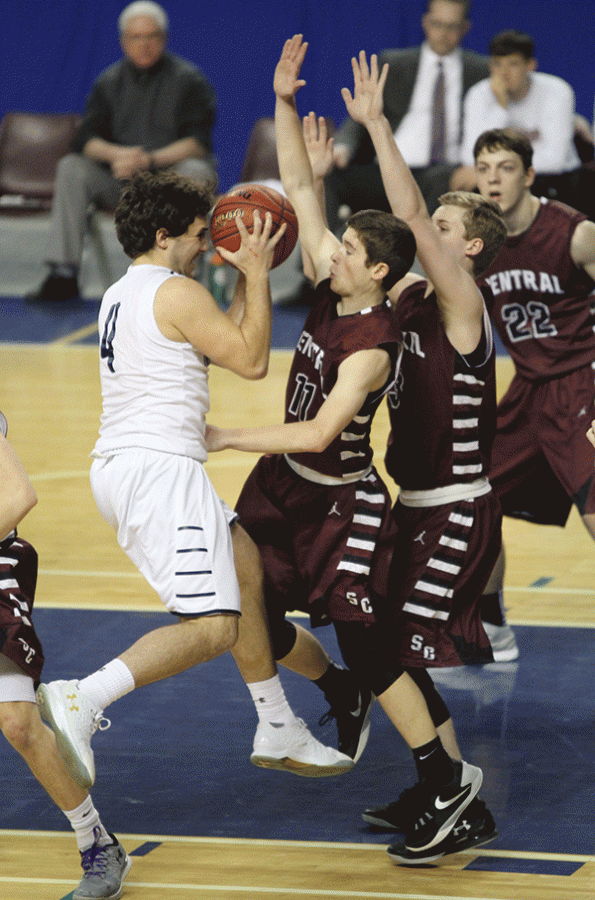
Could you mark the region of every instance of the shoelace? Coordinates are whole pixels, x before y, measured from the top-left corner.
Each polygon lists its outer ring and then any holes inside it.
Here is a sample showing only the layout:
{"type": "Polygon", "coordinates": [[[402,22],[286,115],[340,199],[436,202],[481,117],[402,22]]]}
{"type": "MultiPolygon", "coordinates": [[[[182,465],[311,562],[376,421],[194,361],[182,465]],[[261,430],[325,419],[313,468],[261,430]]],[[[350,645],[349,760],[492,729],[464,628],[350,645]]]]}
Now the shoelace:
{"type": "Polygon", "coordinates": [[[107,869],[108,862],[107,858],[106,849],[108,845],[101,847],[94,843],[90,848],[82,853],[81,863],[84,873],[84,877],[104,874],[107,869]]]}
{"type": "Polygon", "coordinates": [[[350,708],[346,705],[344,706],[340,706],[336,703],[333,705],[327,696],[327,701],[331,704],[329,709],[321,717],[318,722],[319,726],[325,726],[332,718],[336,719],[350,712],[350,708]]]}
{"type": "Polygon", "coordinates": [[[91,734],[94,734],[96,730],[105,731],[111,727],[111,721],[104,716],[102,712],[98,712],[94,717],[92,723],[91,730],[91,734]]]}

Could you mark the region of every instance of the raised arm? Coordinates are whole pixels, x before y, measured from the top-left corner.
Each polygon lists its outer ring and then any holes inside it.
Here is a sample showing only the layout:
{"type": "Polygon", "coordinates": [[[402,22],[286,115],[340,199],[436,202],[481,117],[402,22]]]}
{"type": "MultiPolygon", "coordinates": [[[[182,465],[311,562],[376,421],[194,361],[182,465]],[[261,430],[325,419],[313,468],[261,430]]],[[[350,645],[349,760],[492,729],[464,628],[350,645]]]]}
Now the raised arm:
{"type": "Polygon", "coordinates": [[[303,135],[302,123],[296,111],[295,94],[306,83],[299,76],[307,48],[300,35],[293,35],[285,44],[274,74],[274,88],[276,96],[275,117],[276,140],[280,174],[284,189],[296,212],[298,220],[300,239],[303,249],[311,260],[314,267],[316,283],[328,276],[331,256],[339,243],[326,226],[316,193],[314,178],[303,135]]]}
{"type": "Polygon", "coordinates": [[[570,248],[571,257],[576,265],[584,269],[587,274],[595,281],[595,223],[589,220],[584,220],[578,224],[572,236],[570,248]]]}
{"type": "Polygon", "coordinates": [[[440,231],[446,231],[450,226],[439,218],[434,222],[429,214],[422,195],[396,144],[390,125],[383,112],[383,91],[388,71],[387,64],[379,75],[377,57],[373,54],[369,67],[363,50],[358,60],[353,59],[354,95],[346,88],[342,88],[342,95],[350,115],[368,130],[376,151],[386,193],[393,213],[409,224],[416,238],[418,257],[436,292],[447,335],[455,348],[463,353],[469,353],[476,347],[481,335],[483,311],[483,298],[470,273],[466,271],[448,245],[448,235],[440,236],[440,231]]]}
{"type": "MultiPolygon", "coordinates": [[[[327,124],[325,118],[321,116],[317,118],[312,110],[303,120],[303,135],[313,174],[314,188],[325,226],[328,227],[326,212],[325,178],[333,168],[333,151],[334,147],[333,138],[328,136],[327,124]]],[[[304,275],[310,282],[315,282],[316,277],[313,263],[301,244],[302,260],[304,275]]]]}

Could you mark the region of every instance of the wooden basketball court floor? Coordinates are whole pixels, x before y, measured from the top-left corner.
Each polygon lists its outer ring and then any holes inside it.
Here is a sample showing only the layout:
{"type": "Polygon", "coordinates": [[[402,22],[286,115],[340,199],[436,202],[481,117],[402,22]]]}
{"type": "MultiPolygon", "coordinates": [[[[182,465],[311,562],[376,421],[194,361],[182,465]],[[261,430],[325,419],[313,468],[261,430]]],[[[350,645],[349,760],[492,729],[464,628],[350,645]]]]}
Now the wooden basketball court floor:
{"type": "MultiPolygon", "coordinates": [[[[564,530],[505,520],[507,554],[506,603],[522,651],[519,662],[443,676],[439,684],[458,726],[465,756],[484,768],[482,795],[496,818],[500,837],[486,847],[449,857],[435,867],[415,869],[392,866],[384,850],[393,835],[369,831],[359,816],[365,806],[394,798],[415,779],[409,753],[376,708],[370,743],[354,772],[342,778],[312,780],[256,769],[248,761],[256,718],[247,692],[228,657],[125,697],[109,709],[113,727],[94,738],[98,775],[92,794],[107,827],[117,833],[134,860],[123,897],[147,900],[214,900],[218,898],[388,898],[396,900],[589,900],[595,896],[594,660],[593,547],[575,513],[564,530]]],[[[95,507],[88,483],[89,454],[96,436],[100,408],[93,308],[81,319],[68,319],[69,311],[31,311],[0,300],[0,327],[9,335],[18,315],[21,342],[0,346],[0,407],[9,419],[9,435],[36,487],[40,502],[23,523],[20,533],[35,545],[41,558],[35,617],[46,651],[45,679],[84,675],[116,654],[137,635],[168,620],[155,597],[125,557],[95,507]]],[[[4,740],[0,746],[0,899],[5,900],[68,900],[80,876],[75,841],[62,814],[54,807],[4,740]]],[[[212,372],[212,421],[224,424],[280,422],[290,350],[274,350],[268,379],[258,383],[243,382],[221,371],[212,372]]],[[[227,452],[210,459],[207,469],[220,495],[233,504],[255,457],[227,452]]],[[[320,693],[284,671],[280,672],[292,705],[318,736],[332,742],[333,732],[316,725],[325,708],[320,693]]],[[[373,431],[379,471],[387,430],[386,411],[381,410],[373,431]]],[[[499,360],[499,387],[504,389],[511,372],[508,359],[499,360]]],[[[324,628],[320,637],[336,655],[332,634],[324,628]]]]}

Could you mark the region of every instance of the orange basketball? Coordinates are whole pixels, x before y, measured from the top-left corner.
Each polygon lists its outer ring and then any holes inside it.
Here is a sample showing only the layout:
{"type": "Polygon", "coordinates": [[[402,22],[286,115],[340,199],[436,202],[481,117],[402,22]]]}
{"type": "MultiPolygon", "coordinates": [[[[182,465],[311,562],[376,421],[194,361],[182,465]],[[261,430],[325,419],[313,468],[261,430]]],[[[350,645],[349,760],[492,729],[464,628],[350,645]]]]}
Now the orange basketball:
{"type": "Polygon", "coordinates": [[[232,252],[236,251],[240,245],[240,237],[235,220],[240,217],[248,230],[252,231],[253,221],[253,211],[257,209],[264,224],[265,212],[270,212],[272,216],[272,235],[283,223],[287,224],[286,231],[275,248],[273,268],[285,261],[294,249],[298,236],[298,224],[294,209],[289,201],[275,189],[259,184],[245,184],[235,188],[220,198],[213,211],[210,228],[210,235],[214,247],[222,246],[232,252]]]}

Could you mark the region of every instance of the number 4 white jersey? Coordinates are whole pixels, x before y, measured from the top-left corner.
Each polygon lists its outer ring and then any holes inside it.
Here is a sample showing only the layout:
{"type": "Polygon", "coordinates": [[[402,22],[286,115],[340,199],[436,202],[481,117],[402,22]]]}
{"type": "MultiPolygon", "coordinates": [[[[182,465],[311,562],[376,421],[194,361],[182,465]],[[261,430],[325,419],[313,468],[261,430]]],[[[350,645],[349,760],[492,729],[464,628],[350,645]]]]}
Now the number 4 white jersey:
{"type": "Polygon", "coordinates": [[[208,365],[206,359],[188,343],[168,340],[160,331],[154,318],[154,302],[157,290],[168,278],[181,277],[167,268],[151,265],[130,265],[127,274],[106,291],[99,311],[100,367],[103,410],[101,418],[100,435],[95,447],[96,454],[105,455],[124,448],[141,447],[187,456],[203,462],[207,459],[204,439],[206,414],[209,410],[208,365]]]}

